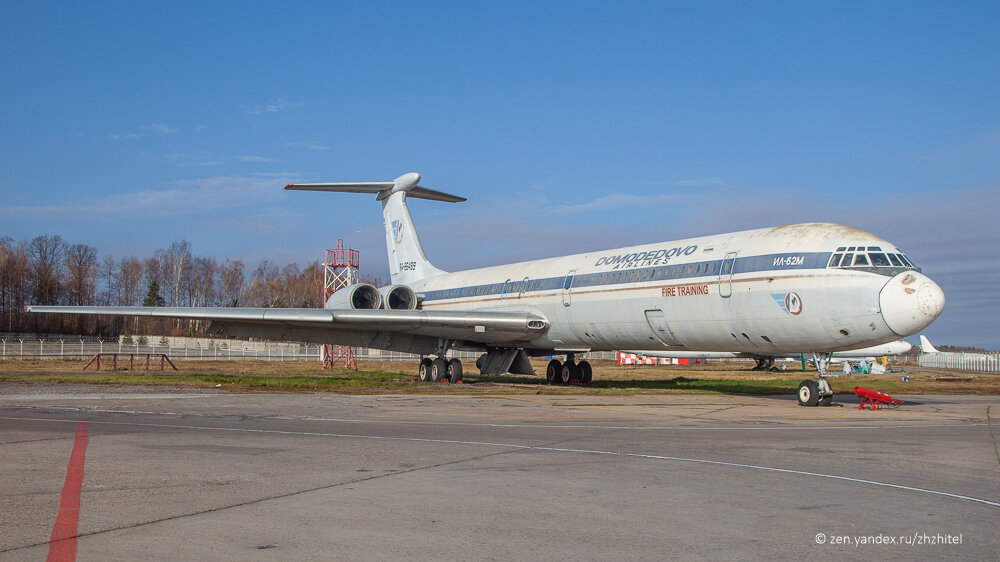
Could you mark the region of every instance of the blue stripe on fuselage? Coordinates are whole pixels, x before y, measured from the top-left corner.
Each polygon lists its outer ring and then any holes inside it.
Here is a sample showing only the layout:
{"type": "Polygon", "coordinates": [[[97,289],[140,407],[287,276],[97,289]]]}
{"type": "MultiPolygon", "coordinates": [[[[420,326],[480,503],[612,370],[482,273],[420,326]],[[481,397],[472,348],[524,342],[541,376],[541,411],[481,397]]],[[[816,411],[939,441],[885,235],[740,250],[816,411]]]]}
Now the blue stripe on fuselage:
{"type": "MultiPolygon", "coordinates": [[[[598,272],[574,275],[572,289],[600,286],[611,286],[632,283],[656,281],[670,281],[718,276],[723,259],[707,260],[641,267],[644,262],[636,261],[634,267],[621,267],[598,272]]],[[[451,299],[502,295],[519,296],[525,283],[524,294],[564,289],[565,276],[538,279],[512,280],[507,282],[476,285],[424,292],[424,302],[451,299]]],[[[782,270],[813,269],[825,269],[830,259],[831,252],[815,252],[811,253],[785,253],[756,256],[738,257],[733,262],[733,273],[738,274],[782,270]]]]}

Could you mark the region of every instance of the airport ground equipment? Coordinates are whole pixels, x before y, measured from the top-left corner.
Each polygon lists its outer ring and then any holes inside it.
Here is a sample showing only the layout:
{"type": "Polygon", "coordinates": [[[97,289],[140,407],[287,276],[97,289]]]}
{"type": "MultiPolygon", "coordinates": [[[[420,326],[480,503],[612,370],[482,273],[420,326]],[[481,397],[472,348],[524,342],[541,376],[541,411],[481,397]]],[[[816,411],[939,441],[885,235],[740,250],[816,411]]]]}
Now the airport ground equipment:
{"type": "Polygon", "coordinates": [[[854,391],[859,399],[859,409],[868,408],[872,410],[877,410],[881,409],[883,405],[887,407],[894,408],[904,403],[904,401],[895,399],[891,396],[886,394],[855,386],[854,391]]]}

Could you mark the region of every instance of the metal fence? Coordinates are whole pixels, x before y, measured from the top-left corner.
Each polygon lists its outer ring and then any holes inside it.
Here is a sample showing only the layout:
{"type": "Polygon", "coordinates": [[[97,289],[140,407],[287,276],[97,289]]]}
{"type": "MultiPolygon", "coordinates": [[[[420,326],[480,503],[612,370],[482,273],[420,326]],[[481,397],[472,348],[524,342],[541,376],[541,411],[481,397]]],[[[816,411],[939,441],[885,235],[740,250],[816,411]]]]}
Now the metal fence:
{"type": "Polygon", "coordinates": [[[936,353],[922,353],[919,357],[919,363],[921,367],[954,369],[993,373],[1000,373],[1000,354],[991,354],[951,352],[938,352],[936,353]]]}
{"type": "MultiPolygon", "coordinates": [[[[251,341],[177,337],[140,337],[124,338],[105,341],[96,338],[34,337],[26,335],[15,335],[0,338],[0,360],[11,360],[88,359],[99,353],[142,354],[167,354],[171,359],[211,360],[321,361],[321,345],[290,342],[251,341]]],[[[356,348],[357,360],[362,361],[417,361],[421,355],[366,348],[356,348]]],[[[482,352],[450,351],[447,356],[466,360],[475,360],[482,352]]],[[[615,352],[596,352],[587,354],[585,358],[616,360],[615,352]]]]}

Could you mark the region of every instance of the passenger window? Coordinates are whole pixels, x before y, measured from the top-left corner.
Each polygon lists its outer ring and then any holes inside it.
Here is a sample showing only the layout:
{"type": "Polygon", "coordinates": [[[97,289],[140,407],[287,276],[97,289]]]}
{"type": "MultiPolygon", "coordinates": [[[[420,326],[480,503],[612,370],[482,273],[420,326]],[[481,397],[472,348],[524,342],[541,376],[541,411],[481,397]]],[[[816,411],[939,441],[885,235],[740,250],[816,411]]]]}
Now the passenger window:
{"type": "Polygon", "coordinates": [[[691,276],[692,272],[692,267],[690,264],[687,269],[687,275],[690,276],[691,276]]]}
{"type": "Polygon", "coordinates": [[[867,254],[859,254],[861,253],[855,255],[853,266],[869,266],[870,264],[866,255],[867,254]]]}
{"type": "Polygon", "coordinates": [[[873,266],[878,267],[889,267],[890,265],[889,261],[884,253],[870,253],[869,256],[873,266]]]}

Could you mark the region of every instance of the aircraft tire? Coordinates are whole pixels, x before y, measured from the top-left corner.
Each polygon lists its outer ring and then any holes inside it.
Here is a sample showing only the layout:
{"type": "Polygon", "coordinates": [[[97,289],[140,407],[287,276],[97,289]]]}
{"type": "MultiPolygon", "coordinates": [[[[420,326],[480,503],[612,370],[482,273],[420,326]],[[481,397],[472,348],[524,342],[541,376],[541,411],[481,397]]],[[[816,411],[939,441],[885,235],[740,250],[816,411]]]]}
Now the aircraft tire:
{"type": "Polygon", "coordinates": [[[420,362],[418,369],[418,374],[420,382],[430,382],[430,376],[431,366],[432,360],[428,358],[423,358],[420,362]]]}
{"type": "Polygon", "coordinates": [[[812,380],[803,380],[798,387],[798,403],[802,406],[817,406],[819,398],[817,381],[812,380]]]}
{"type": "Polygon", "coordinates": [[[579,371],[581,383],[586,384],[591,383],[593,375],[593,370],[591,364],[587,361],[581,361],[577,366],[579,371]]]}
{"type": "Polygon", "coordinates": [[[443,380],[447,373],[447,364],[445,360],[441,358],[437,358],[432,361],[430,371],[430,381],[435,383],[440,382],[443,380]]]}
{"type": "Polygon", "coordinates": [[[476,360],[476,368],[479,369],[481,376],[486,374],[485,370],[487,357],[487,353],[482,353],[476,360]]]}
{"type": "Polygon", "coordinates": [[[447,365],[447,374],[448,380],[452,383],[457,383],[462,380],[463,372],[462,362],[456,358],[452,358],[447,365]]]}
{"type": "Polygon", "coordinates": [[[551,385],[557,385],[560,383],[562,367],[562,363],[556,359],[551,359],[547,366],[546,373],[547,382],[551,385]]]}
{"type": "Polygon", "coordinates": [[[580,372],[576,364],[570,361],[568,361],[563,364],[560,380],[561,384],[568,385],[573,383],[574,381],[579,382],[580,378],[580,372]]]}
{"type": "Polygon", "coordinates": [[[819,398],[817,402],[817,406],[831,406],[833,399],[833,394],[828,396],[824,396],[819,398]]]}

